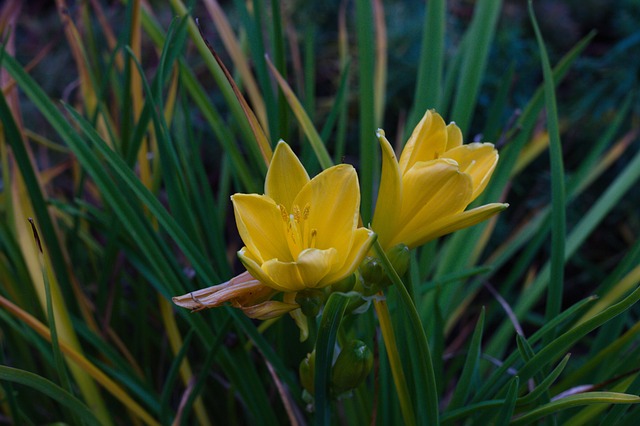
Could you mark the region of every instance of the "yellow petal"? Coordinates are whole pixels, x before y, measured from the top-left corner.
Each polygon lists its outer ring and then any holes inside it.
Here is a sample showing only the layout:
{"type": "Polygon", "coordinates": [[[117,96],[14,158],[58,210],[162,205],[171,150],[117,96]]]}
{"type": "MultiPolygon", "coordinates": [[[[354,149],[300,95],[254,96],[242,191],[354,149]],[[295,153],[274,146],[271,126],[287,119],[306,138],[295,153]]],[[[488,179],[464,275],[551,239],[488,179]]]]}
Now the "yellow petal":
{"type": "Polygon", "coordinates": [[[271,198],[255,194],[236,194],[231,197],[233,204],[237,227],[241,238],[249,251],[253,254],[260,263],[266,260],[276,258],[286,262],[292,260],[283,228],[283,221],[281,211],[271,198]]]}
{"type": "Polygon", "coordinates": [[[266,272],[260,266],[263,261],[257,261],[249,250],[245,246],[237,253],[240,260],[250,274],[266,286],[276,290],[286,292],[291,291],[288,287],[284,287],[274,282],[266,272]]]}
{"type": "Polygon", "coordinates": [[[358,228],[354,233],[354,240],[351,249],[347,255],[340,254],[344,259],[344,263],[337,269],[336,269],[326,276],[323,285],[329,285],[337,282],[351,274],[355,271],[371,248],[375,241],[376,235],[374,232],[366,228],[358,228]]]}
{"type": "Polygon", "coordinates": [[[243,306],[234,304],[234,307],[240,308],[244,313],[248,317],[261,320],[265,320],[279,317],[294,310],[299,308],[300,305],[271,300],[251,306],[243,306]]]}
{"type": "Polygon", "coordinates": [[[472,190],[472,184],[470,176],[459,171],[456,163],[448,159],[441,159],[430,162],[417,164],[404,177],[403,182],[404,196],[401,214],[399,218],[400,228],[388,244],[385,249],[402,242],[412,247],[405,241],[419,239],[421,235],[415,235],[417,229],[422,229],[432,223],[446,217],[462,212],[469,203],[472,190]]]}
{"type": "Polygon", "coordinates": [[[472,190],[472,184],[470,176],[460,172],[457,163],[449,159],[439,159],[434,161],[417,163],[403,178],[403,197],[402,212],[399,221],[404,227],[419,216],[431,218],[435,218],[460,212],[469,204],[469,200],[472,190]]]}
{"type": "Polygon", "coordinates": [[[424,223],[422,227],[416,228],[413,234],[416,237],[405,242],[409,247],[416,247],[436,238],[453,232],[457,230],[469,227],[479,223],[507,208],[509,204],[497,203],[492,203],[467,211],[454,215],[445,217],[438,221],[431,223],[424,223]]]}
{"type": "Polygon", "coordinates": [[[262,266],[262,270],[267,274],[274,283],[291,291],[298,291],[307,288],[313,288],[318,286],[323,279],[331,270],[333,265],[336,261],[337,251],[333,248],[325,250],[311,249],[302,250],[296,262],[282,262],[274,259],[266,261],[262,266]]]}
{"type": "MultiPolygon", "coordinates": [[[[296,324],[300,330],[300,342],[306,341],[309,335],[308,321],[306,316],[302,313],[301,309],[296,309],[289,313],[294,320],[296,324]]],[[[297,294],[298,293],[291,292],[287,293],[284,293],[283,298],[284,303],[295,303],[295,299],[297,294]]]]}
{"type": "Polygon", "coordinates": [[[386,244],[396,232],[397,219],[399,215],[402,199],[402,180],[397,160],[393,149],[391,145],[385,137],[384,132],[379,131],[378,136],[382,151],[382,168],[380,185],[371,227],[378,235],[378,239],[384,248],[386,244]]]}
{"type": "Polygon", "coordinates": [[[406,174],[411,167],[417,162],[434,160],[443,154],[446,150],[448,134],[446,124],[440,115],[429,109],[416,127],[403,150],[400,158],[399,165],[402,175],[406,174]]]}
{"type": "Polygon", "coordinates": [[[452,121],[447,127],[447,140],[446,151],[462,145],[463,140],[462,135],[460,128],[452,121]]]}
{"type": "Polygon", "coordinates": [[[459,164],[460,171],[470,175],[473,182],[473,193],[471,199],[472,202],[485,188],[489,181],[498,161],[498,152],[491,143],[470,143],[472,144],[463,145],[446,152],[445,156],[454,160],[459,164]]]}
{"type": "Polygon", "coordinates": [[[265,184],[265,194],[274,200],[278,204],[282,204],[290,212],[293,201],[301,189],[310,179],[304,167],[286,142],[280,141],[277,145],[272,158],[267,174],[265,184]]]}
{"type": "Polygon", "coordinates": [[[327,169],[316,176],[303,188],[293,203],[303,209],[309,206],[308,222],[306,226],[316,230],[314,247],[320,249],[336,248],[339,253],[346,253],[351,246],[353,239],[353,231],[358,227],[360,196],[357,175],[354,168],[350,165],[340,164],[327,169]]]}

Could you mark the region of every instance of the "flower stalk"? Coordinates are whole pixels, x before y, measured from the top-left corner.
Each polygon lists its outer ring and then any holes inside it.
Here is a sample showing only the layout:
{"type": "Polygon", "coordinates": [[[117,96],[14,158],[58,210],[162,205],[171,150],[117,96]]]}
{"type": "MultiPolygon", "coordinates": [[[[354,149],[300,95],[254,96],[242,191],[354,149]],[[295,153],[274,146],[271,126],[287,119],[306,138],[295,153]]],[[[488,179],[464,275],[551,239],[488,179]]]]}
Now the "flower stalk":
{"type": "Polygon", "coordinates": [[[426,335],[414,303],[405,286],[393,267],[378,240],[374,242],[373,248],[376,254],[380,259],[387,275],[399,293],[403,306],[409,317],[417,342],[419,354],[419,359],[424,361],[420,369],[420,374],[422,379],[426,385],[426,394],[427,412],[429,417],[428,424],[436,425],[439,423],[438,416],[438,398],[433,363],[426,335]]]}
{"type": "Polygon", "coordinates": [[[414,412],[409,391],[403,369],[391,321],[390,314],[386,300],[382,299],[375,299],[374,303],[382,335],[390,365],[393,378],[398,395],[401,411],[405,424],[409,426],[415,425],[415,421],[414,412]]]}

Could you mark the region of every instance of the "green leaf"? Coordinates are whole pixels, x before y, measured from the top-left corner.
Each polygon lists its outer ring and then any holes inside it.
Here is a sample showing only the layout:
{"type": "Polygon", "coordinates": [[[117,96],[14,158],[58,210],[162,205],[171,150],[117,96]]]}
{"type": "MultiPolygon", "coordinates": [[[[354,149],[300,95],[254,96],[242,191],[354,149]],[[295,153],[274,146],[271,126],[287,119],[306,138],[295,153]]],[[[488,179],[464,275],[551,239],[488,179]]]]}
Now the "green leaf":
{"type": "Polygon", "coordinates": [[[373,198],[373,189],[379,173],[380,156],[375,136],[376,126],[375,119],[374,84],[374,50],[375,42],[374,31],[373,6],[371,0],[355,0],[356,20],[356,35],[358,55],[358,73],[359,125],[360,143],[359,147],[360,157],[359,178],[361,189],[361,205],[362,223],[367,224],[372,220],[373,198]]]}
{"type": "Polygon", "coordinates": [[[497,416],[495,426],[507,426],[513,414],[517,399],[518,394],[519,382],[519,377],[517,376],[513,378],[513,379],[509,387],[505,400],[505,402],[497,416]]]}
{"type": "Polygon", "coordinates": [[[511,425],[523,425],[531,423],[550,414],[573,407],[598,403],[617,404],[635,404],[640,403],[640,397],[623,393],[609,392],[589,392],[580,394],[573,395],[551,402],[533,410],[518,418],[511,422],[511,425]]]}
{"type": "Polygon", "coordinates": [[[465,362],[460,378],[457,384],[453,395],[447,410],[452,410],[464,405],[473,388],[472,379],[477,373],[481,352],[481,346],[485,314],[485,309],[483,307],[470,343],[465,362]]]}
{"type": "MultiPolygon", "coordinates": [[[[316,344],[315,379],[314,388],[316,419],[316,425],[327,425],[331,424],[331,402],[329,390],[329,385],[333,356],[337,333],[346,307],[348,303],[348,298],[338,293],[332,293],[325,305],[320,323],[316,344]]],[[[308,318],[309,322],[315,320],[314,318],[308,318]]]]}
{"type": "Polygon", "coordinates": [[[444,59],[444,48],[446,13],[445,0],[433,0],[427,2],[423,32],[420,59],[412,113],[407,127],[411,129],[417,124],[426,110],[433,108],[438,109],[442,108],[440,102],[442,95],[442,79],[444,59]]]}
{"type": "Polygon", "coordinates": [[[560,375],[564,369],[571,355],[567,354],[555,369],[542,381],[538,385],[535,389],[528,394],[521,398],[518,398],[517,403],[520,406],[529,404],[535,401],[546,392],[547,392],[549,388],[560,375]]]}
{"type": "Polygon", "coordinates": [[[48,396],[68,408],[87,424],[100,426],[101,424],[90,409],[82,402],[65,390],[52,382],[42,377],[27,371],[22,370],[0,365],[0,380],[5,380],[10,382],[22,384],[34,389],[48,396]]]}
{"type": "Polygon", "coordinates": [[[640,300],[640,287],[623,300],[566,332],[544,347],[525,364],[519,371],[519,375],[522,380],[527,380],[549,363],[557,358],[580,339],[589,333],[616,316],[624,312],[640,300]]]}
{"type": "Polygon", "coordinates": [[[469,134],[471,121],[476,104],[482,79],[485,72],[488,55],[493,38],[502,2],[498,0],[479,0],[475,6],[473,18],[465,37],[468,41],[464,46],[464,54],[451,116],[452,120],[456,122],[464,134],[469,134]]]}
{"type": "Polygon", "coordinates": [[[553,76],[545,46],[535,16],[531,0],[529,0],[529,13],[534,29],[540,52],[544,81],[544,88],[548,130],[550,141],[549,149],[551,166],[552,206],[551,218],[552,224],[552,237],[550,279],[548,287],[545,317],[547,321],[558,315],[561,310],[564,281],[564,265],[566,225],[564,169],[556,103],[553,76]]]}

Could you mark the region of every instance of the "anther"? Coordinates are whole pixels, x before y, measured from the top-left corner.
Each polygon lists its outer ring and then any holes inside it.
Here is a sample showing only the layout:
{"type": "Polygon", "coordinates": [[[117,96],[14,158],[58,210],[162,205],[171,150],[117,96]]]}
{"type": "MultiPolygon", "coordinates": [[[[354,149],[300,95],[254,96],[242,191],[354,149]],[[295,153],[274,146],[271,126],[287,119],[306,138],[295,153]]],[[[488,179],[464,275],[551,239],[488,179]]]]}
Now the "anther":
{"type": "Polygon", "coordinates": [[[280,210],[283,221],[288,222],[289,222],[289,216],[287,212],[285,207],[281,204],[278,205],[278,206],[280,210]]]}

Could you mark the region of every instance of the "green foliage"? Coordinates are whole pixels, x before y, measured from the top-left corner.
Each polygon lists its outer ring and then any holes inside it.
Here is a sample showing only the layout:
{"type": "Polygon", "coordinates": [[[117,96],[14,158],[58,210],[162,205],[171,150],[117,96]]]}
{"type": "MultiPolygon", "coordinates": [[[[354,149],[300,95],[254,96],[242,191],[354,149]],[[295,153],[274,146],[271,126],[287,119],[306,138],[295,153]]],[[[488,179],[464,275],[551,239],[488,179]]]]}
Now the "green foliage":
{"type": "MultiPolygon", "coordinates": [[[[14,8],[11,0],[0,10],[0,82],[0,338],[0,416],[16,424],[372,424],[625,424],[638,415],[639,370],[640,222],[637,215],[640,156],[638,149],[638,57],[637,4],[628,0],[606,16],[608,40],[589,32],[593,17],[575,12],[566,23],[582,27],[570,49],[559,45],[549,33],[547,1],[532,10],[495,0],[460,2],[456,10],[446,1],[410,2],[357,0],[351,3],[234,1],[224,10],[213,0],[186,2],[171,0],[168,4],[81,2],[69,9],[14,8]],[[467,144],[477,135],[496,144],[501,158],[488,187],[474,205],[505,200],[511,207],[496,218],[435,241],[390,261],[377,244],[368,255],[377,262],[375,272],[359,272],[331,290],[320,288],[307,318],[310,338],[302,342],[291,316],[255,322],[230,305],[192,314],[171,304],[171,298],[222,282],[243,271],[234,253],[243,245],[235,229],[230,194],[261,192],[271,148],[283,137],[298,151],[310,172],[346,161],[358,168],[363,226],[372,219],[381,170],[376,130],[381,126],[399,148],[429,107],[461,126],[467,144]],[[355,341],[373,351],[373,372],[334,393],[330,377],[340,350],[355,341]],[[300,362],[315,349],[315,361],[306,380],[305,392],[298,376],[300,362]],[[27,218],[33,218],[43,249],[39,252],[27,218]],[[376,280],[379,286],[364,298],[359,291],[376,280]],[[62,37],[49,46],[45,29],[62,37]]],[[[563,13],[580,9],[575,2],[560,2],[563,13]]]]}

